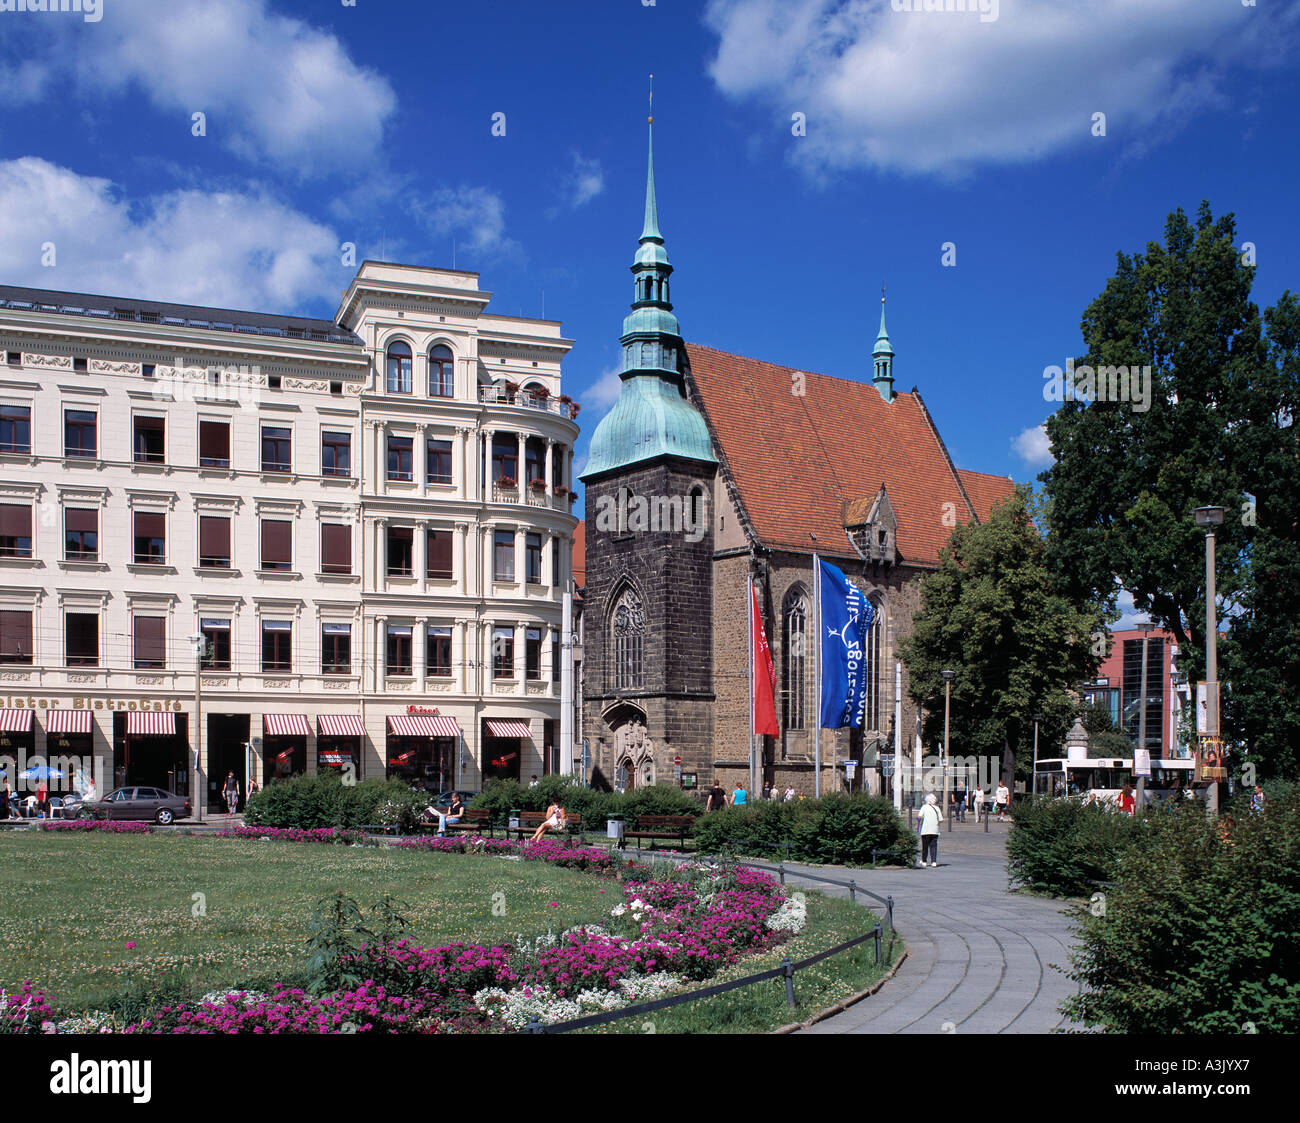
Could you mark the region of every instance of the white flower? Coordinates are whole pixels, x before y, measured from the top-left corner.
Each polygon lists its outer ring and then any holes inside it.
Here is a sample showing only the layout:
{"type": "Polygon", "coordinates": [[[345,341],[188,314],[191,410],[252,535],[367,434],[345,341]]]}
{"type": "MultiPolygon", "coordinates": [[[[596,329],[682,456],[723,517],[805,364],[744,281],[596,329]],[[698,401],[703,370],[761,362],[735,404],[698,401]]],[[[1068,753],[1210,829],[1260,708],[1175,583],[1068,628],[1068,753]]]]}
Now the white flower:
{"type": "Polygon", "coordinates": [[[766,919],[765,926],[771,931],[784,931],[796,934],[806,926],[807,920],[806,900],[801,893],[784,901],[780,907],[766,919]]]}
{"type": "Polygon", "coordinates": [[[669,972],[659,972],[648,975],[628,975],[618,982],[619,991],[630,1000],[648,1000],[660,997],[672,990],[677,989],[684,985],[681,979],[669,972]]]}

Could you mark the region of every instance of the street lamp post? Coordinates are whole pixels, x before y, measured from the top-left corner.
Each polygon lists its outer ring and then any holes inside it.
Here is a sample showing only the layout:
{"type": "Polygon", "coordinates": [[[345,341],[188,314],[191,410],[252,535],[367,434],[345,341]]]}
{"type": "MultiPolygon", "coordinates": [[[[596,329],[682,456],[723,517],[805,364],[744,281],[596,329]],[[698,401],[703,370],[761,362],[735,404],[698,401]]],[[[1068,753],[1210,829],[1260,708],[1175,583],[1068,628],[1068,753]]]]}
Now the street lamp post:
{"type": "MultiPolygon", "coordinates": [[[[1136,624],[1137,629],[1142,633],[1142,648],[1141,657],[1139,725],[1137,744],[1135,750],[1135,767],[1137,762],[1137,752],[1146,749],[1147,698],[1148,676],[1148,656],[1149,634],[1154,626],[1149,620],[1136,624]]],[[[1145,774],[1139,774],[1137,778],[1136,809],[1141,811],[1145,800],[1145,774]]]]}
{"type": "MultiPolygon", "coordinates": [[[[1220,506],[1206,506],[1194,510],[1196,524],[1206,528],[1206,720],[1205,733],[1208,738],[1220,737],[1219,687],[1217,677],[1217,616],[1215,602],[1216,592],[1215,527],[1223,524],[1227,508],[1220,506]]],[[[1211,782],[1209,793],[1210,810],[1217,813],[1219,804],[1218,780],[1211,782]]]]}
{"type": "Polygon", "coordinates": [[[955,676],[955,672],[951,670],[942,670],[942,675],[945,682],[945,718],[943,752],[941,759],[944,780],[943,791],[943,808],[947,813],[949,801],[949,786],[948,763],[950,759],[949,738],[950,714],[950,694],[951,682],[955,676]]]}
{"type": "Polygon", "coordinates": [[[1033,769],[1031,773],[1030,784],[1030,792],[1031,796],[1036,795],[1036,783],[1038,752],[1039,724],[1044,719],[1044,715],[1040,713],[1036,713],[1033,717],[1034,724],[1033,769]]]}
{"type": "Polygon", "coordinates": [[[194,743],[189,762],[190,790],[193,807],[193,817],[197,823],[202,823],[202,782],[199,765],[201,759],[203,738],[201,684],[203,656],[206,652],[206,638],[201,632],[189,637],[195,648],[195,728],[194,743]]]}

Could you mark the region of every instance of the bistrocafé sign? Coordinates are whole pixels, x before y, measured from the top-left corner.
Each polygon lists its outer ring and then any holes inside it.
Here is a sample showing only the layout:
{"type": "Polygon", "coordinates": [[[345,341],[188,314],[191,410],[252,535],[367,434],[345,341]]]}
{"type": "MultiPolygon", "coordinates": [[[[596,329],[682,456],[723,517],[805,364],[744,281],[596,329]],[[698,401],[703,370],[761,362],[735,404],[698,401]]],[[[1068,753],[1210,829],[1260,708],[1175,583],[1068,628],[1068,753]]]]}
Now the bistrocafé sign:
{"type": "Polygon", "coordinates": [[[123,698],[97,699],[75,696],[71,707],[66,707],[57,699],[29,695],[25,696],[0,696],[0,708],[21,709],[56,709],[126,711],[183,712],[183,702],[143,698],[129,699],[123,698]]]}

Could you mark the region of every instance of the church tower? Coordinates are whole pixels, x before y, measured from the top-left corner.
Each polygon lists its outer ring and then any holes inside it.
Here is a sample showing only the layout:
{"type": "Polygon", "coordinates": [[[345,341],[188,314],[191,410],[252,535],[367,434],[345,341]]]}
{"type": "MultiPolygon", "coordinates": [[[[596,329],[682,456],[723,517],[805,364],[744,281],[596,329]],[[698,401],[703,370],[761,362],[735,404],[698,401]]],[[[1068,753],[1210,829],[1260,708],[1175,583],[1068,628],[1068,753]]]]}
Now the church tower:
{"type": "Polygon", "coordinates": [[[660,232],[653,162],[653,120],[651,116],[644,223],[633,265],[634,295],[621,335],[623,357],[619,398],[593,433],[585,472],[587,583],[584,598],[584,736],[593,752],[593,784],[621,788],[676,782],[675,756],[703,782],[711,775],[713,700],[712,604],[713,504],[717,464],[704,418],[685,396],[687,356],[670,297],[671,264],[660,232]]]}
{"type": "Polygon", "coordinates": [[[893,358],[895,354],[888,336],[885,321],[885,298],[882,287],[880,328],[873,350],[873,383],[886,403],[894,400],[893,358]]]}

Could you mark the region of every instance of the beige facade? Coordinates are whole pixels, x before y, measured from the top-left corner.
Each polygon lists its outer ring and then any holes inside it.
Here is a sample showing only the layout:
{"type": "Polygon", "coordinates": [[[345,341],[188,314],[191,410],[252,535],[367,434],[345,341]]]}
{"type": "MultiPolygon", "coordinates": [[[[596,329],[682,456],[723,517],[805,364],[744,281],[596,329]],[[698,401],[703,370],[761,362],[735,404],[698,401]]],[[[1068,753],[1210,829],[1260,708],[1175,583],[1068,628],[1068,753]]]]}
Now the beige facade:
{"type": "Polygon", "coordinates": [[[555,668],[574,525],[568,498],[576,412],[561,396],[561,361],[571,345],[556,323],[490,315],[474,274],[366,262],[348,288],[334,323],[0,287],[0,516],[0,709],[34,711],[31,719],[8,715],[0,755],[93,755],[102,791],[123,781],[186,790],[190,750],[199,749],[206,806],[216,805],[221,779],[234,770],[242,793],[250,780],[349,764],[363,779],[395,770],[432,786],[480,787],[484,771],[526,775],[557,768],[561,686],[555,668]],[[201,736],[194,737],[197,643],[206,634],[201,736]],[[529,735],[495,740],[487,722],[523,723],[529,735]],[[321,718],[348,718],[341,740],[327,739],[321,718]],[[414,718],[423,731],[438,717],[436,741],[390,718],[414,718]],[[514,464],[514,488],[492,482],[514,464]]]}

